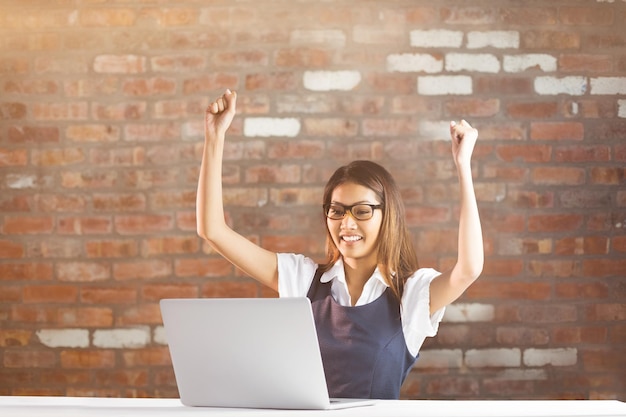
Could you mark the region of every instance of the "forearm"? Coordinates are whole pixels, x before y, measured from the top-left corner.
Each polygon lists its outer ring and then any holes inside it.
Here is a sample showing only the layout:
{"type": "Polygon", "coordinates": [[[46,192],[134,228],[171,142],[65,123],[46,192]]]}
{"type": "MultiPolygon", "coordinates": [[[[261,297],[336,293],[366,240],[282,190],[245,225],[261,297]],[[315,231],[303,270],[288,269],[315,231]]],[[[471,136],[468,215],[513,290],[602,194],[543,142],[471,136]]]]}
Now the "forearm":
{"type": "Polygon", "coordinates": [[[460,191],[460,212],[458,238],[458,258],[456,266],[463,277],[472,281],[476,279],[482,271],[484,260],[484,253],[482,231],[470,166],[458,168],[460,191]]]}
{"type": "Polygon", "coordinates": [[[209,240],[219,227],[224,225],[224,215],[221,176],[222,178],[222,158],[224,142],[223,138],[216,140],[205,140],[203,151],[198,183],[196,205],[197,233],[202,237],[209,240]]]}

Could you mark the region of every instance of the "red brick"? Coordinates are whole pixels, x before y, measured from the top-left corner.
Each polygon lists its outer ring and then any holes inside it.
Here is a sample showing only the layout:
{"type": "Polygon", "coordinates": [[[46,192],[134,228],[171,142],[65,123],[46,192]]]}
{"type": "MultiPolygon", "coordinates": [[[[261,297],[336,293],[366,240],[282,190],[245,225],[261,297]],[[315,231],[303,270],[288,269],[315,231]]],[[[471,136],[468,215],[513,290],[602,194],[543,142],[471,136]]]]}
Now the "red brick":
{"type": "Polygon", "coordinates": [[[7,216],[4,220],[4,225],[2,229],[4,234],[49,234],[53,232],[54,226],[54,219],[50,216],[13,216],[9,217],[7,216]]]}
{"type": "Polygon", "coordinates": [[[91,369],[112,368],[116,366],[116,357],[115,352],[108,350],[65,350],[60,352],[61,366],[66,369],[91,369]]]}
{"type": "Polygon", "coordinates": [[[599,7],[561,7],[559,10],[559,19],[563,24],[576,26],[585,25],[603,26],[610,25],[614,22],[614,11],[609,8],[599,7]]]}
{"type": "Polygon", "coordinates": [[[574,283],[557,283],[555,287],[555,294],[557,297],[574,299],[584,299],[588,300],[596,298],[596,299],[607,298],[609,293],[608,286],[604,283],[582,283],[578,284],[574,283]]]}
{"type": "Polygon", "coordinates": [[[79,149],[58,149],[37,151],[37,149],[31,153],[31,165],[44,167],[55,166],[65,166],[78,164],[85,161],[85,156],[83,151],[79,149]]]}
{"type": "Polygon", "coordinates": [[[89,9],[81,10],[79,17],[79,22],[81,26],[90,27],[112,27],[119,26],[123,27],[132,26],[137,18],[136,13],[133,9],[118,8],[112,9],[99,8],[97,9],[89,9]]]}
{"type": "MultiPolygon", "coordinates": [[[[280,91],[289,91],[296,90],[299,84],[299,80],[295,76],[294,72],[275,72],[270,74],[265,73],[247,74],[245,80],[245,84],[246,90],[253,91],[257,90],[280,91]]],[[[219,83],[222,85],[228,85],[230,84],[219,83]]],[[[233,82],[229,85],[235,85],[233,82]]]]}
{"type": "Polygon", "coordinates": [[[145,387],[149,382],[148,370],[144,369],[126,370],[110,370],[100,370],[93,372],[94,380],[97,386],[113,387],[118,388],[127,386],[134,387],[145,387]]]}
{"type": "MultiPolygon", "coordinates": [[[[252,50],[246,51],[231,51],[225,52],[223,51],[212,54],[209,65],[216,68],[230,67],[235,68],[244,68],[248,67],[257,68],[267,67],[269,63],[269,55],[264,51],[252,50]]],[[[289,51],[284,50],[276,52],[275,63],[279,66],[289,66],[294,67],[321,65],[321,62],[328,63],[328,58],[325,52],[320,50],[316,51],[289,51]]]]}
{"type": "Polygon", "coordinates": [[[547,118],[551,118],[557,115],[558,107],[558,102],[515,102],[513,103],[509,103],[506,107],[506,111],[508,115],[514,118],[529,119],[533,120],[547,118]]]}
{"type": "Polygon", "coordinates": [[[626,270],[626,259],[612,259],[606,258],[604,259],[584,259],[582,262],[582,271],[585,276],[593,277],[616,276],[621,276],[626,270]]]}
{"type": "Polygon", "coordinates": [[[99,240],[97,241],[89,241],[85,243],[85,253],[88,258],[110,258],[131,257],[135,257],[139,252],[137,242],[132,240],[99,240]]]}
{"type": "Polygon", "coordinates": [[[87,304],[122,304],[126,305],[134,303],[137,301],[138,290],[134,288],[120,288],[119,286],[113,287],[93,287],[82,287],[80,290],[80,302],[87,304]]]}
{"type": "Polygon", "coordinates": [[[567,237],[556,241],[555,246],[554,253],[558,255],[577,255],[588,254],[601,255],[608,254],[609,250],[609,242],[607,237],[601,236],[587,236],[583,237],[567,237]]]}
{"type": "Polygon", "coordinates": [[[582,140],[584,137],[584,124],[577,122],[533,122],[531,125],[531,139],[536,140],[582,140]]]}
{"type": "Polygon", "coordinates": [[[551,259],[549,260],[533,260],[529,262],[528,270],[531,275],[537,277],[570,277],[578,275],[578,267],[576,262],[568,259],[551,259]]]}
{"type": "Polygon", "coordinates": [[[615,237],[611,237],[611,244],[612,251],[620,253],[626,252],[626,236],[613,236],[615,237]]]}
{"type": "MultiPolygon", "coordinates": [[[[301,68],[326,68],[330,63],[332,58],[330,52],[322,49],[306,48],[278,49],[274,58],[274,64],[279,68],[283,67],[292,68],[296,67],[301,68]]],[[[236,55],[230,56],[222,54],[216,57],[220,62],[235,64],[241,61],[249,61],[255,65],[266,66],[268,62],[267,57],[263,56],[258,56],[251,60],[247,59],[238,59],[236,55]]]]}
{"type": "Polygon", "coordinates": [[[538,184],[549,184],[564,185],[562,184],[572,185],[583,184],[585,181],[585,171],[583,168],[565,167],[539,167],[532,169],[531,176],[533,183],[538,184]]]}
{"type": "Polygon", "coordinates": [[[18,242],[14,242],[9,240],[0,240],[0,258],[5,259],[16,258],[20,258],[24,257],[25,250],[23,244],[18,242]]]}
{"type": "Polygon", "coordinates": [[[505,277],[510,277],[517,276],[522,273],[523,269],[523,262],[519,259],[487,259],[485,263],[483,271],[482,276],[505,277]]]}
{"type": "Polygon", "coordinates": [[[530,50],[555,50],[576,49],[580,48],[581,43],[580,34],[576,32],[568,32],[556,30],[531,30],[522,32],[520,42],[520,48],[530,50]]]}
{"type": "Polygon", "coordinates": [[[53,279],[54,275],[53,263],[33,262],[28,262],[0,263],[0,281],[48,281],[53,279]]]}
{"type": "Polygon", "coordinates": [[[550,341],[549,331],[544,328],[503,326],[499,326],[496,330],[496,340],[498,344],[517,346],[523,345],[538,346],[546,346],[550,341]]]}
{"type": "Polygon", "coordinates": [[[601,184],[618,185],[624,183],[626,176],[626,169],[622,167],[592,167],[590,172],[591,182],[595,184],[601,184]]]}
{"type": "Polygon", "coordinates": [[[197,253],[199,249],[199,241],[197,237],[183,236],[178,237],[174,236],[172,237],[148,239],[143,241],[141,249],[143,255],[148,256],[166,254],[190,254],[197,253]]]}
{"type": "Polygon", "coordinates": [[[15,167],[24,166],[28,164],[28,153],[26,149],[16,150],[0,149],[0,167],[15,167]]]}
{"type": "Polygon", "coordinates": [[[58,143],[60,136],[58,127],[34,126],[11,126],[8,130],[8,138],[10,142],[17,143],[58,143]]]}
{"type": "Polygon", "coordinates": [[[28,330],[14,329],[0,329],[0,347],[24,346],[28,345],[32,336],[32,331],[28,330]]]}
{"type": "Polygon", "coordinates": [[[146,280],[171,277],[172,275],[172,268],[171,261],[164,259],[156,259],[152,260],[133,260],[125,262],[116,262],[113,266],[113,278],[118,281],[137,280],[146,280]]]}
{"type": "Polygon", "coordinates": [[[556,327],[551,330],[551,336],[555,344],[575,345],[583,343],[586,344],[601,344],[606,343],[608,331],[606,327],[596,326],[569,326],[567,327],[556,327]]]}
{"type": "Polygon", "coordinates": [[[498,157],[507,162],[513,162],[517,161],[528,162],[546,162],[550,161],[552,152],[552,147],[547,145],[498,145],[495,150],[498,157]]]}
{"type": "MultiPolygon", "coordinates": [[[[506,281],[498,282],[491,280],[479,280],[466,291],[467,296],[474,299],[489,300],[503,299],[524,300],[548,300],[552,297],[551,285],[547,283],[537,282],[530,283],[518,282],[508,282],[506,281]]],[[[494,274],[485,274],[489,276],[494,274]]]]}
{"type": "Polygon", "coordinates": [[[499,113],[500,109],[500,99],[490,99],[454,99],[456,100],[446,102],[444,106],[446,113],[450,118],[477,117],[486,117],[493,116],[499,113]]]}
{"type": "Polygon", "coordinates": [[[551,232],[570,231],[579,229],[582,225],[583,217],[577,214],[548,214],[544,215],[537,215],[529,216],[528,221],[528,230],[532,232],[551,232]]]}
{"type": "Polygon", "coordinates": [[[158,302],[156,302],[149,304],[139,304],[127,308],[117,317],[116,322],[117,325],[129,326],[142,325],[158,325],[162,323],[161,313],[158,302]]]}
{"type": "Polygon", "coordinates": [[[113,313],[110,308],[92,307],[78,307],[76,308],[59,308],[57,312],[56,321],[60,326],[77,327],[110,327],[113,323],[113,313]]]}
{"type": "Polygon", "coordinates": [[[479,75],[473,77],[474,81],[474,92],[478,94],[484,94],[500,96],[507,95],[505,96],[529,95],[533,94],[533,86],[530,78],[525,78],[509,76],[483,76],[479,75]]]}
{"type": "Polygon", "coordinates": [[[610,160],[610,147],[603,145],[587,145],[585,146],[564,146],[554,147],[554,157],[556,162],[606,162],[610,160]]]}
{"type": "Polygon", "coordinates": [[[173,218],[169,215],[120,215],[115,217],[114,222],[116,231],[122,235],[137,234],[146,234],[171,230],[173,227],[173,218]]]}
{"type": "Polygon", "coordinates": [[[3,366],[7,368],[49,368],[57,365],[58,362],[56,353],[51,350],[38,350],[32,349],[28,350],[24,349],[7,349],[4,351],[3,366]]]}
{"type": "Polygon", "coordinates": [[[164,298],[195,298],[199,297],[198,285],[184,284],[177,284],[147,284],[142,286],[141,291],[141,296],[142,300],[157,301],[164,298]]]}
{"type": "Polygon", "coordinates": [[[240,282],[224,281],[215,281],[204,284],[201,289],[201,296],[209,298],[237,298],[244,297],[242,298],[259,297],[259,285],[251,279],[246,279],[248,280],[240,282]]]}
{"type": "Polygon", "coordinates": [[[58,262],[56,266],[56,274],[58,280],[68,282],[91,282],[107,280],[111,278],[111,274],[109,264],[102,262],[64,261],[66,262],[58,262]]]}
{"type": "Polygon", "coordinates": [[[128,368],[140,366],[148,366],[171,365],[170,353],[167,347],[150,347],[152,348],[139,349],[124,351],[122,355],[123,364],[128,368]]]}
{"type": "Polygon", "coordinates": [[[506,24],[510,24],[517,25],[521,22],[533,22],[533,25],[553,25],[557,23],[558,12],[558,8],[554,7],[507,7],[505,6],[500,9],[499,19],[506,24]]]}
{"type": "Polygon", "coordinates": [[[539,191],[510,190],[508,194],[509,197],[515,207],[524,208],[550,208],[554,206],[554,196],[553,192],[547,191],[537,192],[539,191]]]}
{"type": "Polygon", "coordinates": [[[26,303],[70,303],[77,301],[78,290],[75,286],[63,285],[39,285],[35,286],[31,285],[23,286],[23,301],[26,303]]]}
{"type": "Polygon", "coordinates": [[[81,213],[85,211],[86,203],[85,197],[81,195],[63,194],[37,194],[35,197],[36,206],[39,211],[59,213],[70,212],[79,212],[81,213]]]}
{"type": "Polygon", "coordinates": [[[91,381],[91,373],[87,370],[48,369],[41,371],[39,380],[43,385],[61,386],[88,385],[91,381]]]}
{"type": "Polygon", "coordinates": [[[613,59],[610,55],[590,54],[564,54],[559,57],[558,64],[559,70],[564,72],[585,73],[605,73],[613,71],[613,59]]]}
{"type": "Polygon", "coordinates": [[[112,230],[112,222],[110,217],[106,216],[92,216],[88,217],[61,217],[58,221],[58,232],[61,234],[71,234],[75,235],[92,234],[99,234],[110,233],[112,230]]]}
{"type": "Polygon", "coordinates": [[[178,259],[175,263],[175,275],[178,277],[188,277],[192,276],[199,277],[220,277],[229,276],[233,271],[233,267],[231,263],[224,259],[220,258],[205,258],[203,259],[178,259]]]}

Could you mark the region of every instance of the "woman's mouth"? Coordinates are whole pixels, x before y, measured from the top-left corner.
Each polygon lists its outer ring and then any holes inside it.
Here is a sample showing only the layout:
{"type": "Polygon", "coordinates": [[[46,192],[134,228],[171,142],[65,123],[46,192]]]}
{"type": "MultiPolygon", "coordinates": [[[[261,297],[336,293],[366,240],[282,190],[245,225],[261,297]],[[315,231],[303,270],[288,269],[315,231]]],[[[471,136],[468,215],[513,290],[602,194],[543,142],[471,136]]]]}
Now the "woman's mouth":
{"type": "Polygon", "coordinates": [[[351,243],[361,240],[362,240],[362,237],[357,235],[343,235],[345,236],[341,236],[341,239],[346,242],[351,243]]]}

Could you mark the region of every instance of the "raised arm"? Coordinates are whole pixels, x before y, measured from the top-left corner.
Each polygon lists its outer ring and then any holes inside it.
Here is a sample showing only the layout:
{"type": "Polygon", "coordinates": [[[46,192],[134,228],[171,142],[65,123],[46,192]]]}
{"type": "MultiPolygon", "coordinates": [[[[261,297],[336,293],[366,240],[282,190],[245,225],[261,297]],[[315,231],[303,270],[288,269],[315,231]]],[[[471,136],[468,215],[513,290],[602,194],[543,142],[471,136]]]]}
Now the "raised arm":
{"type": "Polygon", "coordinates": [[[235,266],[253,278],[277,291],[278,278],[276,254],[258,246],[236,232],[227,225],[224,218],[222,187],[222,165],[225,135],[235,115],[237,96],[235,92],[228,91],[208,106],[205,116],[205,140],[198,184],[196,207],[197,227],[197,234],[206,240],[214,249],[228,260],[235,266]]]}
{"type": "Polygon", "coordinates": [[[458,236],[458,260],[452,269],[443,273],[432,282],[430,288],[430,310],[431,314],[454,301],[476,280],[482,271],[484,260],[484,254],[482,232],[473,183],[471,168],[471,157],[478,135],[477,130],[472,127],[464,119],[460,123],[450,122],[450,133],[452,141],[452,152],[457,171],[460,187],[460,214],[458,236]]]}

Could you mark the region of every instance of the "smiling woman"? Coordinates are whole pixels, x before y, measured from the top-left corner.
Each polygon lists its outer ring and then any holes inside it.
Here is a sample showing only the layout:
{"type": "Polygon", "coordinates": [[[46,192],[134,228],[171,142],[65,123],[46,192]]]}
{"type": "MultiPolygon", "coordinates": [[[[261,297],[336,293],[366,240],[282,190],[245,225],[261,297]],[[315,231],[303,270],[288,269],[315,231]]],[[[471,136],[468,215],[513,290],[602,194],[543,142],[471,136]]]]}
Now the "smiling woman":
{"type": "Polygon", "coordinates": [[[457,263],[449,270],[442,273],[430,268],[419,268],[416,255],[405,220],[405,210],[398,187],[389,172],[380,165],[371,161],[355,161],[336,170],[326,184],[322,204],[326,218],[327,261],[319,265],[305,255],[271,252],[244,238],[225,224],[221,177],[225,135],[236,113],[237,93],[228,91],[208,106],[205,121],[205,141],[197,194],[197,232],[218,252],[253,278],[277,291],[281,297],[308,297],[311,301],[330,397],[399,398],[401,386],[412,367],[425,338],[436,334],[446,306],[459,297],[481,272],[483,264],[483,247],[481,227],[473,188],[470,161],[478,132],[465,121],[450,124],[452,152],[460,183],[461,201],[457,263]]]}

